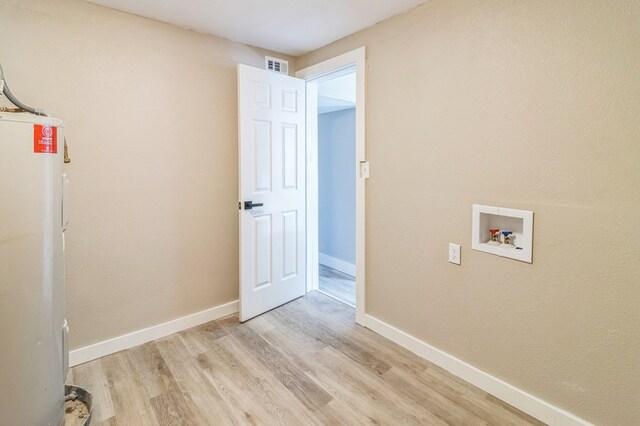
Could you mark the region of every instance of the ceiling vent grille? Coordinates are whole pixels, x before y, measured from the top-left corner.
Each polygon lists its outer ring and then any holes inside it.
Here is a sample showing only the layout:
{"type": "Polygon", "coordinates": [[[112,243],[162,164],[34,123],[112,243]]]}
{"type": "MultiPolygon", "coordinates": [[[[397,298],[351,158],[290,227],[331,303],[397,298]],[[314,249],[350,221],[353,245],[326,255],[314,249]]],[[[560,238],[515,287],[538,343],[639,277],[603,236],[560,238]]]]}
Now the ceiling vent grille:
{"type": "Polygon", "coordinates": [[[288,61],[272,57],[266,56],[265,59],[265,68],[268,70],[288,75],[288,61]]]}

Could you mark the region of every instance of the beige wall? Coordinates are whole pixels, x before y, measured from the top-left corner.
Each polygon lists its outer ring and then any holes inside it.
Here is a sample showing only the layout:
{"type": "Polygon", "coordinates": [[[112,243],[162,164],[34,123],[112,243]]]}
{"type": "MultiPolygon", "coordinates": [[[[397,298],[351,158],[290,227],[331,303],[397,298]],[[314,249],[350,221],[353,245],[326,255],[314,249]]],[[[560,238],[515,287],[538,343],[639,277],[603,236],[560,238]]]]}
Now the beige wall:
{"type": "Polygon", "coordinates": [[[12,1],[0,0],[0,59],[13,92],[26,103],[46,108],[51,115],[64,119],[72,163],[66,167],[71,179],[72,222],[67,234],[67,313],[70,323],[73,349],[235,300],[238,295],[236,62],[262,66],[265,51],[73,0],[12,1]]]}
{"type": "MultiPolygon", "coordinates": [[[[363,45],[367,45],[367,147],[373,174],[367,185],[367,310],[375,316],[514,385],[598,424],[633,425],[640,416],[640,243],[640,4],[636,1],[482,1],[433,0],[419,8],[298,59],[298,69],[363,45]],[[530,265],[469,250],[472,202],[533,210],[535,214],[534,264],[530,265]],[[447,242],[463,244],[462,267],[447,264],[447,242]]],[[[72,0],[0,0],[0,60],[15,93],[27,103],[41,106],[65,121],[73,163],[67,167],[72,179],[73,222],[67,236],[68,252],[67,308],[76,348],[237,299],[237,183],[235,62],[261,65],[264,51],[72,0]]]]}
{"type": "Polygon", "coordinates": [[[361,46],[367,46],[367,151],[373,175],[367,184],[366,266],[367,312],[514,385],[586,419],[604,425],[638,425],[640,410],[640,1],[482,1],[432,0],[416,9],[297,59],[298,70],[361,46]],[[470,250],[472,202],[535,211],[534,261],[531,265],[470,250]],[[447,242],[457,242],[463,246],[461,267],[447,263],[447,242]]]}

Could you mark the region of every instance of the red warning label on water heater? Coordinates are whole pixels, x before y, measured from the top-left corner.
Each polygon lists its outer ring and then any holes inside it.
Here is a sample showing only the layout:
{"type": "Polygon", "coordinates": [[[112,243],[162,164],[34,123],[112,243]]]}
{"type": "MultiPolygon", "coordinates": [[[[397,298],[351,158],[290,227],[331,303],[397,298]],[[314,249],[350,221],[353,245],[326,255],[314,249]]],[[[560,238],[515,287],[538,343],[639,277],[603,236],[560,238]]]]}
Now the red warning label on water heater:
{"type": "Polygon", "coordinates": [[[34,153],[48,153],[53,154],[57,153],[57,127],[51,126],[40,125],[34,124],[34,153]]]}

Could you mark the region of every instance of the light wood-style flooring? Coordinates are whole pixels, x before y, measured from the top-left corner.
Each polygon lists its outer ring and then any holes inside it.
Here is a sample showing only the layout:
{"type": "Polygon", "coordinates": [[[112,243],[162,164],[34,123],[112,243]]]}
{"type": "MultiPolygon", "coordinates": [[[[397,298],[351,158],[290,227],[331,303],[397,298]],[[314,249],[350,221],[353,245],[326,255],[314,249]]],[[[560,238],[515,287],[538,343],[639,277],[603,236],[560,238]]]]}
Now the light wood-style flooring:
{"type": "Polygon", "coordinates": [[[354,307],[356,303],[355,281],[354,277],[322,264],[319,264],[319,281],[318,286],[320,290],[354,307]]]}
{"type": "Polygon", "coordinates": [[[355,324],[353,309],[319,292],[314,292],[243,324],[234,315],[75,367],[70,371],[69,382],[88,388],[94,397],[94,413],[92,425],[259,425],[352,425],[371,424],[394,425],[537,425],[541,423],[370,331],[355,324]]]}

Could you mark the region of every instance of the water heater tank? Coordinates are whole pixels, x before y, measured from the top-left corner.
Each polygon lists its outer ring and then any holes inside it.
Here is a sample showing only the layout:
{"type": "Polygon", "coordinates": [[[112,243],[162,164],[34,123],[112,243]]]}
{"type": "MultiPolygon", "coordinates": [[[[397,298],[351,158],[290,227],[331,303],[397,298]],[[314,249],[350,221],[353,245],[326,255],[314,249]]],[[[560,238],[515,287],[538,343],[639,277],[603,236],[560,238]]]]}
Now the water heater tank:
{"type": "Polygon", "coordinates": [[[26,114],[0,113],[0,386],[0,425],[62,425],[64,420],[64,388],[66,355],[64,351],[64,299],[63,196],[63,128],[60,120],[26,114]]]}

